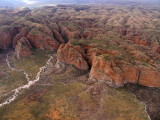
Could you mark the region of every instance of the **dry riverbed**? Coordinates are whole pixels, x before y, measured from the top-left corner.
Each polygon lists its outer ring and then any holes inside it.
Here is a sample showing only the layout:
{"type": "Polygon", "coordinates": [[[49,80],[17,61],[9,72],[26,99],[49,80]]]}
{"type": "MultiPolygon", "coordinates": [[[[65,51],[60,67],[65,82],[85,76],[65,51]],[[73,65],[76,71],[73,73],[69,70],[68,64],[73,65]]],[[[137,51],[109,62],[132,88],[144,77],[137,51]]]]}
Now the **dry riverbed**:
{"type": "MultiPolygon", "coordinates": [[[[104,81],[100,81],[94,84],[90,85],[86,84],[88,77],[88,72],[79,70],[72,66],[68,66],[66,65],[64,70],[57,74],[54,69],[52,72],[52,67],[48,67],[48,69],[41,73],[40,79],[31,87],[20,92],[16,99],[9,104],[1,107],[0,110],[0,119],[3,120],[65,120],[129,120],[147,120],[150,118],[145,110],[146,106],[141,102],[145,99],[140,97],[143,96],[137,93],[138,99],[134,94],[133,96],[134,91],[128,88],[134,88],[133,86],[129,87],[115,89],[107,86],[104,81]]],[[[47,52],[43,53],[44,56],[42,58],[41,52],[43,51],[37,50],[34,55],[30,58],[25,58],[21,60],[17,60],[13,58],[10,58],[12,66],[16,67],[17,69],[21,69],[25,70],[27,74],[29,74],[30,79],[34,78],[37,74],[40,68],[46,64],[51,54],[47,52]]],[[[27,83],[27,81],[22,73],[19,73],[21,77],[11,78],[14,82],[9,85],[12,89],[18,87],[27,83]],[[17,85],[17,80],[19,81],[18,84],[20,85],[17,85]]],[[[0,95],[10,92],[11,88],[5,89],[1,89],[6,86],[10,87],[9,86],[6,81],[6,84],[2,84],[6,77],[0,77],[1,88],[0,95]]],[[[10,71],[5,62],[5,58],[6,54],[2,55],[1,53],[1,58],[4,58],[1,63],[3,62],[0,67],[2,72],[3,71],[9,72],[10,71]],[[5,67],[1,66],[4,65],[5,67]]],[[[49,65],[50,66],[55,66],[57,60],[53,59],[49,65]]],[[[5,101],[5,100],[9,95],[6,97],[1,97],[1,102],[5,101]]],[[[151,116],[153,120],[157,120],[152,117],[152,113],[151,116]]],[[[133,90],[137,91],[137,88],[133,90]]],[[[147,93],[147,90],[144,92],[147,93]]]]}

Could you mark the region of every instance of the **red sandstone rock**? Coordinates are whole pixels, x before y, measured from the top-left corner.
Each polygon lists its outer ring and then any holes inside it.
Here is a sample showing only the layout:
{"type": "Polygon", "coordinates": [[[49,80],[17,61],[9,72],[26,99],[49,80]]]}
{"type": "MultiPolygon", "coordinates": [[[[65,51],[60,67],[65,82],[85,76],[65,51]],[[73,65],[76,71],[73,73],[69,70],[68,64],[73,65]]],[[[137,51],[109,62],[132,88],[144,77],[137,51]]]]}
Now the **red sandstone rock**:
{"type": "Polygon", "coordinates": [[[90,73],[90,77],[98,80],[104,80],[111,86],[123,86],[123,80],[121,76],[113,70],[112,66],[112,62],[110,61],[105,60],[101,57],[99,57],[95,56],[92,61],[92,65],[90,73]]]}
{"type": "Polygon", "coordinates": [[[68,41],[68,40],[75,39],[79,39],[83,37],[82,33],[81,32],[77,30],[73,31],[71,31],[66,27],[61,25],[60,27],[61,31],[61,34],[64,39],[68,41]]]}
{"type": "Polygon", "coordinates": [[[22,28],[18,34],[14,37],[13,42],[13,47],[14,49],[20,39],[23,37],[26,37],[29,32],[29,29],[25,28],[22,28]]]}
{"type": "MultiPolygon", "coordinates": [[[[62,9],[59,12],[56,17],[53,13],[45,15],[48,18],[40,19],[45,16],[40,14],[36,17],[33,13],[25,14],[30,12],[26,9],[15,12],[12,10],[6,14],[10,14],[10,12],[15,15],[23,16],[22,19],[16,20],[18,17],[3,23],[3,20],[1,23],[3,27],[0,33],[0,49],[6,49],[10,47],[15,47],[16,51],[17,58],[25,57],[31,55],[31,45],[35,48],[51,50],[57,50],[58,48],[57,58],[59,61],[68,63],[73,65],[80,69],[86,70],[91,67],[90,77],[99,80],[104,80],[112,86],[123,86],[126,82],[137,83],[144,85],[154,87],[160,87],[159,83],[160,79],[159,75],[160,65],[160,47],[157,34],[154,37],[146,35],[151,32],[147,32],[143,31],[138,28],[133,29],[128,26],[115,26],[103,25],[99,24],[99,18],[94,18],[79,16],[72,16],[66,15],[66,16],[61,13],[62,9]],[[67,41],[74,39],[79,39],[83,37],[87,38],[92,37],[96,40],[100,40],[103,39],[104,41],[101,43],[91,41],[88,45],[74,45],[67,41]],[[112,57],[106,61],[103,57],[104,53],[112,57]],[[116,45],[110,49],[106,45],[110,43],[116,45]],[[115,34],[115,39],[110,39],[107,35],[110,35],[110,31],[113,38],[115,34]],[[66,26],[64,23],[72,23],[66,26]],[[114,47],[119,47],[119,50],[115,49],[114,47]],[[66,42],[66,45],[59,45],[66,42]],[[9,27],[10,23],[13,26],[9,27]],[[106,40],[104,37],[106,34],[106,40]],[[12,27],[18,25],[17,27],[12,27]],[[115,33],[111,33],[114,31],[115,33]],[[119,39],[119,35],[121,39],[119,39]]],[[[125,19],[121,24],[125,24],[125,19]]],[[[106,19],[101,21],[105,23],[106,19]]]]}
{"type": "Polygon", "coordinates": [[[99,80],[105,80],[111,82],[109,85],[114,86],[122,86],[126,83],[130,82],[131,83],[137,83],[145,86],[154,87],[160,87],[160,72],[151,67],[142,67],[141,69],[141,66],[132,66],[124,62],[125,63],[120,63],[119,67],[117,63],[114,66],[114,61],[108,61],[110,60],[105,61],[102,57],[94,57],[94,58],[92,61],[92,65],[90,75],[91,77],[96,79],[99,80]]]}
{"type": "Polygon", "coordinates": [[[22,58],[23,57],[27,57],[31,56],[32,52],[31,54],[31,49],[32,47],[28,40],[27,39],[23,37],[23,38],[20,39],[17,44],[15,48],[15,52],[18,59],[22,58]]]}
{"type": "Polygon", "coordinates": [[[140,84],[151,87],[160,87],[160,72],[152,68],[146,67],[142,67],[141,70],[139,78],[139,84],[140,84]]]}
{"type": "Polygon", "coordinates": [[[154,51],[160,54],[160,44],[158,42],[154,42],[151,47],[153,51],[154,51]]]}
{"type": "Polygon", "coordinates": [[[78,68],[84,70],[88,70],[88,65],[84,58],[78,50],[77,52],[77,49],[71,46],[68,45],[70,44],[62,44],[59,48],[57,54],[57,60],[62,62],[66,62],[65,63],[74,65],[78,68]]]}
{"type": "Polygon", "coordinates": [[[63,44],[64,42],[65,44],[65,41],[61,35],[55,30],[53,30],[53,35],[59,43],[63,44]]]}
{"type": "MultiPolygon", "coordinates": [[[[145,86],[154,87],[160,87],[160,72],[155,68],[148,64],[148,66],[144,66],[143,63],[134,63],[137,65],[134,65],[124,59],[116,59],[116,56],[120,54],[120,52],[114,51],[101,50],[97,48],[91,47],[93,46],[77,45],[74,46],[69,43],[68,44],[64,44],[59,47],[57,54],[57,58],[59,61],[74,65],[78,68],[83,70],[87,70],[88,68],[88,64],[91,65],[90,75],[90,79],[94,79],[94,81],[102,80],[106,81],[107,84],[114,87],[118,87],[122,86],[127,83],[137,83],[145,86]],[[105,59],[102,55],[107,54],[112,57],[111,58],[105,59]],[[85,53],[84,50],[88,52],[85,53]]],[[[133,58],[137,56],[137,54],[133,54],[133,58]]],[[[139,60],[143,60],[147,61],[146,59],[142,59],[143,57],[139,60]]]]}
{"type": "Polygon", "coordinates": [[[11,45],[12,41],[12,37],[10,33],[8,32],[0,31],[0,49],[6,49],[11,45]]]}
{"type": "Polygon", "coordinates": [[[148,44],[148,42],[144,40],[142,40],[137,36],[138,37],[134,37],[135,44],[142,45],[143,46],[147,46],[148,44]]]}
{"type": "Polygon", "coordinates": [[[147,62],[151,59],[146,55],[146,54],[141,52],[137,50],[134,50],[130,52],[131,55],[137,59],[140,60],[147,62]]]}
{"type": "Polygon", "coordinates": [[[54,50],[58,49],[59,45],[59,43],[50,36],[38,30],[32,29],[28,35],[27,36],[27,40],[28,38],[33,47],[46,50],[54,50]]]}
{"type": "Polygon", "coordinates": [[[124,83],[130,82],[131,83],[138,83],[140,71],[138,67],[137,66],[133,66],[126,64],[122,64],[121,68],[123,72],[122,71],[121,75],[123,79],[124,83]]]}

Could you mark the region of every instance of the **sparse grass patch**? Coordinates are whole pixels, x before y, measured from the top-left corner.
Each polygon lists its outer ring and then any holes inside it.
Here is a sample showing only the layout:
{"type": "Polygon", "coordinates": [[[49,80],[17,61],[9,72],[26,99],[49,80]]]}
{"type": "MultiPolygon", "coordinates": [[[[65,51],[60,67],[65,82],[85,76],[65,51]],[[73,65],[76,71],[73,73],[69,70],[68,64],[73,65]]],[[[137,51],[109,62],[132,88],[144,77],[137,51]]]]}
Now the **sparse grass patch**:
{"type": "Polygon", "coordinates": [[[70,44],[73,46],[78,46],[79,44],[78,45],[79,41],[75,39],[72,40],[70,40],[69,43],[70,44]]]}
{"type": "Polygon", "coordinates": [[[115,57],[114,55],[114,59],[121,60],[125,60],[125,56],[121,55],[116,55],[115,57]]]}
{"type": "Polygon", "coordinates": [[[59,117],[59,118],[69,120],[75,120],[79,119],[77,117],[77,104],[75,103],[78,103],[74,100],[81,91],[83,91],[83,85],[81,83],[76,82],[72,83],[65,85],[59,83],[55,83],[53,87],[53,89],[46,97],[48,96],[50,100],[51,96],[50,97],[51,93],[53,97],[52,99],[53,99],[49,110],[49,114],[48,115],[52,117],[54,120],[56,117],[57,116],[53,113],[57,112],[57,113],[59,117]]]}
{"type": "Polygon", "coordinates": [[[12,90],[18,87],[27,83],[25,76],[21,73],[16,71],[11,70],[8,66],[5,60],[5,57],[4,60],[0,61],[1,62],[0,65],[0,71],[2,75],[0,78],[0,95],[8,92],[11,90],[12,90]]]}
{"type": "Polygon", "coordinates": [[[13,66],[14,64],[17,69],[22,69],[26,71],[30,76],[33,80],[34,79],[36,75],[39,70],[40,67],[44,66],[49,58],[49,56],[51,53],[50,51],[40,50],[41,49],[37,49],[33,51],[33,55],[31,57],[25,58],[18,60],[14,61],[13,66]]]}
{"type": "Polygon", "coordinates": [[[41,31],[37,28],[35,28],[31,30],[29,34],[36,36],[37,35],[41,35],[46,37],[44,38],[52,39],[52,37],[45,33],[41,31]]]}
{"type": "Polygon", "coordinates": [[[111,56],[108,54],[104,54],[102,55],[104,60],[111,60],[111,56]]]}
{"type": "Polygon", "coordinates": [[[28,103],[30,104],[26,104],[25,100],[19,100],[18,102],[14,102],[1,108],[0,109],[0,119],[3,120],[35,120],[33,116],[30,112],[30,109],[29,108],[36,103],[32,102],[28,103]]]}
{"type": "Polygon", "coordinates": [[[70,22],[68,21],[62,24],[67,27],[74,27],[78,28],[78,25],[73,22],[70,22]]]}
{"type": "Polygon", "coordinates": [[[87,107],[91,109],[93,109],[97,106],[96,105],[92,98],[91,99],[91,95],[86,91],[82,92],[80,95],[79,93],[79,98],[81,102],[83,102],[86,106],[87,107]]]}
{"type": "Polygon", "coordinates": [[[19,72],[13,71],[10,70],[10,72],[9,70],[5,77],[1,78],[0,79],[0,87],[1,91],[0,89],[0,94],[3,94],[8,92],[18,87],[27,83],[27,81],[25,77],[25,75],[23,75],[23,74],[19,72]]]}
{"type": "Polygon", "coordinates": [[[107,86],[106,91],[104,94],[103,104],[104,112],[114,119],[115,120],[122,120],[120,119],[127,120],[146,120],[148,119],[146,114],[144,110],[145,110],[144,106],[140,101],[139,103],[138,99],[126,90],[124,89],[115,89],[107,86]]]}
{"type": "Polygon", "coordinates": [[[74,67],[70,65],[71,66],[68,66],[66,70],[63,72],[58,74],[54,74],[54,73],[49,76],[48,76],[51,80],[52,78],[53,83],[55,81],[64,80],[71,79],[79,74],[80,74],[78,69],[77,69],[74,67]]]}
{"type": "Polygon", "coordinates": [[[108,43],[105,48],[109,50],[116,50],[121,51],[123,49],[121,48],[117,45],[110,43],[108,43]]]}
{"type": "MultiPolygon", "coordinates": [[[[75,100],[74,100],[81,91],[83,91],[83,84],[76,82],[65,85],[61,83],[56,82],[52,83],[53,87],[50,88],[49,91],[48,91],[36,101],[37,100],[32,101],[28,101],[26,98],[27,98],[27,94],[24,96],[26,97],[19,100],[17,100],[8,105],[4,106],[5,107],[0,108],[0,119],[7,119],[26,120],[47,120],[56,119],[55,111],[58,114],[61,119],[70,120],[77,120],[77,105],[75,100]]],[[[37,90],[39,86],[36,86],[37,90]]],[[[46,90],[48,89],[44,88],[42,89],[46,89],[46,90]]]]}

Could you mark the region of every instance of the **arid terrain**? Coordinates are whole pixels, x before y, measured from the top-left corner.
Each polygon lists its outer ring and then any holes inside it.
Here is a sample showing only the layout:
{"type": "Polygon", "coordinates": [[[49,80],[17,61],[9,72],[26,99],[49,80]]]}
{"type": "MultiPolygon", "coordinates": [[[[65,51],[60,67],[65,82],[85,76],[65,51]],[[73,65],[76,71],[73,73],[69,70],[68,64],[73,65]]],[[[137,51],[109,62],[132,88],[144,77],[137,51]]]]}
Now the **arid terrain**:
{"type": "Polygon", "coordinates": [[[1,8],[0,11],[0,120],[160,120],[160,5],[152,4],[138,4],[134,3],[127,4],[83,5],[66,5],[48,6],[34,9],[24,8],[19,8],[15,9],[9,8],[1,8]]]}

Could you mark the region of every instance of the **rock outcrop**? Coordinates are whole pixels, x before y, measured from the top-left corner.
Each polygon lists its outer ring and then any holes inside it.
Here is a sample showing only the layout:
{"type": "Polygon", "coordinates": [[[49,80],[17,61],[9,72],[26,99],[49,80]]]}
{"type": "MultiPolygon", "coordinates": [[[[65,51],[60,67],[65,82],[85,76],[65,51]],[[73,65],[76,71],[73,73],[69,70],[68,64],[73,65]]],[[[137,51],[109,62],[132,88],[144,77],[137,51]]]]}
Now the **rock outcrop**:
{"type": "Polygon", "coordinates": [[[0,49],[6,49],[10,46],[12,42],[12,38],[10,33],[2,31],[0,31],[0,37],[1,35],[0,40],[0,49]]]}
{"type": "Polygon", "coordinates": [[[74,65],[78,68],[84,70],[88,70],[88,65],[85,59],[81,53],[85,53],[84,52],[80,47],[81,46],[78,46],[74,47],[68,44],[64,45],[66,44],[62,44],[59,48],[57,52],[57,60],[61,62],[65,62],[65,63],[74,65]]]}
{"type": "Polygon", "coordinates": [[[138,83],[146,86],[153,87],[160,87],[160,71],[158,71],[155,69],[153,69],[149,67],[142,67],[140,73],[139,78],[139,82],[138,83]]]}
{"type": "MultiPolygon", "coordinates": [[[[97,49],[90,46],[80,45],[71,45],[70,42],[67,44],[62,44],[58,50],[57,55],[57,60],[69,64],[71,64],[78,68],[83,70],[87,70],[89,65],[90,67],[91,65],[90,74],[90,79],[88,80],[94,79],[93,81],[105,80],[107,84],[113,87],[118,87],[122,86],[127,83],[133,83],[140,84],[145,86],[154,87],[160,87],[160,71],[148,63],[144,64],[139,62],[133,64],[133,63],[128,60],[117,56],[122,53],[115,51],[110,51],[97,49]]],[[[145,61],[147,60],[145,59],[139,59],[145,61]]],[[[134,54],[133,58],[136,55],[134,54]]]]}
{"type": "Polygon", "coordinates": [[[12,45],[13,43],[13,47],[14,49],[20,39],[23,37],[26,37],[28,34],[30,30],[27,28],[22,28],[18,34],[13,38],[13,42],[12,45]]]}
{"type": "MultiPolygon", "coordinates": [[[[159,23],[158,18],[159,16],[154,13],[158,13],[157,9],[151,9],[156,12],[150,13],[150,9],[143,9],[144,13],[153,14],[149,18],[147,14],[138,13],[147,19],[139,19],[138,23],[136,22],[137,15],[128,14],[136,11],[133,8],[132,12],[128,7],[121,8],[122,10],[116,7],[111,8],[105,5],[106,9],[102,7],[95,8],[95,6],[91,6],[81,10],[78,6],[58,6],[56,7],[47,7],[30,10],[27,8],[4,10],[0,11],[1,18],[3,18],[0,22],[0,50],[14,48],[16,52],[17,58],[26,57],[31,55],[31,49],[40,49],[53,51],[57,51],[57,59],[60,63],[62,62],[73,65],[78,68],[84,70],[90,70],[90,78],[96,81],[103,79],[110,85],[115,87],[122,86],[128,82],[141,84],[146,86],[155,87],[159,87],[160,55],[159,29],[157,27],[159,23]],[[122,14],[123,12],[124,16],[115,17],[115,15],[122,14]]],[[[137,10],[142,11],[137,6],[137,10]]]]}
{"type": "Polygon", "coordinates": [[[32,47],[29,41],[27,40],[29,39],[27,39],[24,37],[20,39],[17,44],[15,48],[15,52],[17,59],[19,59],[24,57],[28,57],[32,55],[31,48],[32,50],[32,47]]]}
{"type": "Polygon", "coordinates": [[[90,73],[90,77],[97,80],[105,80],[108,85],[113,86],[122,86],[123,84],[123,80],[119,73],[113,70],[116,70],[114,69],[112,64],[114,64],[110,61],[106,61],[101,57],[99,57],[95,56],[92,61],[92,65],[90,73]]]}
{"type": "Polygon", "coordinates": [[[36,29],[32,29],[27,36],[27,40],[28,38],[33,47],[40,49],[47,50],[55,50],[59,47],[59,43],[52,37],[47,34],[36,29]]]}

